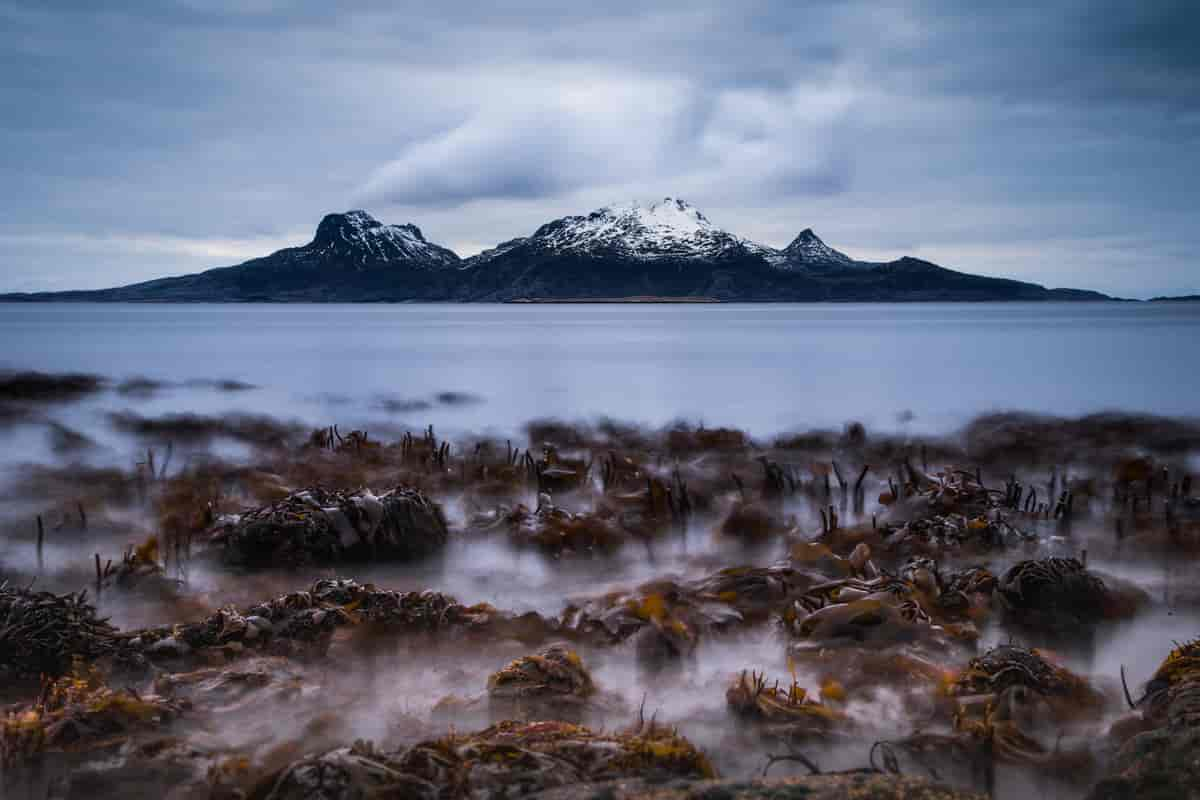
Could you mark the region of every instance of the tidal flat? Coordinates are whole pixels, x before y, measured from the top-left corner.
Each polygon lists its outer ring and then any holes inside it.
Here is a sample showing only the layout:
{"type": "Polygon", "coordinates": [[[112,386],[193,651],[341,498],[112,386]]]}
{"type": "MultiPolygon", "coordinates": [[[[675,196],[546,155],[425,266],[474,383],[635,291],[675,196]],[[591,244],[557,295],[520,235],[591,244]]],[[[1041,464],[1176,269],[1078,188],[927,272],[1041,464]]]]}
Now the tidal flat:
{"type": "MultiPolygon", "coordinates": [[[[1023,797],[1134,797],[1193,784],[1200,686],[1200,594],[1193,579],[1200,546],[1200,497],[1194,483],[1200,424],[1187,418],[1115,412],[1073,416],[991,412],[940,434],[873,429],[857,422],[764,434],[727,426],[530,419],[516,435],[444,434],[431,425],[374,432],[252,413],[134,410],[95,412],[92,427],[71,427],[72,408],[104,393],[128,401],[127,382],[98,376],[21,371],[0,376],[0,407],[10,429],[43,430],[49,445],[41,458],[5,472],[0,540],[0,752],[5,796],[229,798],[486,797],[1023,797]],[[104,449],[124,441],[127,462],[104,449]]],[[[435,392],[410,412],[487,405],[468,393],[435,392]]],[[[254,392],[248,385],[209,380],[205,392],[254,392]]],[[[133,395],[170,389],[146,378],[133,395]]]]}

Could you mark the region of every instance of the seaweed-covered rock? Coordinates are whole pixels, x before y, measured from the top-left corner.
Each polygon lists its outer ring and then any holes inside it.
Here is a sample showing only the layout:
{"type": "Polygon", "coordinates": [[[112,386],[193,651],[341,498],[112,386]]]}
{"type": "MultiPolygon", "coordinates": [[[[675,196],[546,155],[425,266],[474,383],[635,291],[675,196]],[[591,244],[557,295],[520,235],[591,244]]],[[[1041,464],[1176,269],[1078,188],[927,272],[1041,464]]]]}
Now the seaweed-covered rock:
{"type": "Polygon", "coordinates": [[[1159,724],[1156,729],[1134,736],[1121,748],[1107,776],[1093,787],[1088,800],[1133,800],[1137,798],[1200,798],[1200,694],[1200,640],[1194,640],[1173,649],[1145,688],[1146,692],[1139,702],[1149,722],[1159,724]]]}
{"type": "Polygon", "coordinates": [[[599,690],[578,652],[567,644],[559,642],[550,645],[534,654],[520,656],[488,677],[486,694],[473,696],[448,695],[434,706],[435,717],[462,728],[484,721],[553,719],[581,724],[592,713],[610,714],[626,710],[620,696],[599,690]]]}
{"type": "Polygon", "coordinates": [[[243,668],[219,667],[206,667],[188,672],[162,674],[154,680],[154,689],[157,694],[175,699],[201,704],[212,713],[226,713],[238,711],[258,702],[269,704],[288,702],[301,694],[304,678],[284,658],[265,657],[243,668]]]}
{"type": "Polygon", "coordinates": [[[768,685],[765,675],[743,671],[726,692],[726,701],[731,711],[741,719],[761,725],[767,732],[775,734],[790,742],[807,736],[827,734],[835,725],[848,723],[848,718],[840,711],[827,704],[814,701],[809,697],[807,691],[793,680],[789,686],[768,685]]]}
{"type": "Polygon", "coordinates": [[[86,591],[61,595],[12,587],[5,583],[0,585],[0,672],[17,676],[62,675],[70,670],[74,659],[81,658],[89,661],[118,653],[121,644],[115,628],[97,616],[95,607],[86,601],[86,591]]]}
{"type": "Polygon", "coordinates": [[[563,643],[556,643],[533,655],[524,656],[511,662],[488,678],[488,695],[494,701],[517,700],[551,700],[575,703],[583,701],[595,692],[595,686],[578,653],[563,643]]]}
{"type": "Polygon", "coordinates": [[[858,797],[864,800],[982,800],[986,796],[919,778],[861,771],[798,777],[655,782],[637,780],[580,785],[551,790],[534,795],[535,800],[851,800],[858,797]]]}
{"type": "Polygon", "coordinates": [[[1082,678],[1046,660],[1039,652],[1012,646],[1000,646],[970,661],[969,665],[947,683],[944,693],[954,701],[953,716],[954,735],[918,734],[896,745],[914,755],[927,767],[937,765],[953,769],[956,761],[971,764],[977,776],[988,771],[993,760],[1027,766],[1054,780],[1087,781],[1096,765],[1091,746],[1106,709],[1107,698],[1082,678]]]}
{"type": "Polygon", "coordinates": [[[963,550],[974,552],[983,552],[991,549],[1008,547],[1035,540],[1037,536],[1015,526],[998,513],[991,512],[971,517],[964,514],[949,513],[924,515],[910,521],[889,527],[886,542],[889,549],[904,553],[923,553],[936,555],[963,550]]]}
{"type": "Polygon", "coordinates": [[[441,739],[423,742],[396,753],[381,753],[365,743],[300,760],[260,783],[251,800],[348,800],[372,796],[439,800],[477,797],[500,798],[526,797],[544,790],[587,782],[635,778],[651,780],[713,778],[716,774],[705,755],[672,730],[654,726],[638,732],[607,734],[564,722],[523,723],[507,721],[473,734],[452,734],[441,739]]]}
{"type": "Polygon", "coordinates": [[[401,486],[378,495],[364,489],[353,492],[333,491],[315,487],[291,494],[279,501],[225,521],[211,539],[225,562],[237,566],[258,567],[289,565],[328,564],[346,561],[381,560],[407,561],[427,556],[442,550],[448,540],[448,528],[442,509],[418,489],[401,486]]]}
{"type": "Polygon", "coordinates": [[[763,621],[782,610],[790,600],[808,590],[816,580],[808,573],[783,565],[766,567],[752,567],[746,566],[726,568],[690,584],[699,598],[727,605],[736,610],[746,622],[763,621]]]}
{"type": "Polygon", "coordinates": [[[536,549],[550,556],[610,554],[620,548],[629,538],[610,513],[600,512],[575,513],[555,505],[544,496],[537,508],[532,511],[522,504],[505,513],[503,519],[508,529],[509,539],[515,547],[536,549]]]}
{"type": "Polygon", "coordinates": [[[1138,598],[1121,596],[1110,590],[1103,580],[1089,571],[1079,560],[1071,558],[1047,558],[1019,562],[1009,569],[999,581],[997,588],[1008,618],[1013,622],[1028,629],[1056,635],[1073,635],[1090,630],[1100,621],[1129,615],[1138,598]]]}
{"type": "Polygon", "coordinates": [[[648,582],[631,591],[618,591],[570,604],[562,614],[562,627],[578,635],[608,643],[618,643],[631,638],[648,627],[657,627],[677,637],[692,641],[702,633],[726,630],[737,626],[762,622],[783,610],[792,599],[809,589],[815,580],[810,574],[784,564],[767,567],[729,567],[700,579],[684,582],[668,579],[648,582]]]}
{"type": "Polygon", "coordinates": [[[992,649],[982,655],[972,659],[954,679],[949,688],[950,696],[996,696],[1013,687],[1021,687],[1047,698],[1053,698],[1063,712],[1072,715],[1096,715],[1104,709],[1105,697],[1086,681],[1065,668],[1047,661],[1036,649],[1027,649],[1009,645],[1004,645],[992,649]]]}
{"type": "Polygon", "coordinates": [[[187,704],[156,695],[140,694],[128,689],[116,690],[108,687],[98,669],[78,665],[76,670],[48,685],[37,702],[5,709],[0,716],[0,765],[14,766],[49,753],[69,751],[83,752],[124,746],[134,734],[156,731],[187,709],[187,704]]]}
{"type": "Polygon", "coordinates": [[[614,644],[634,638],[639,665],[654,672],[668,667],[693,653],[701,635],[724,630],[746,622],[743,614],[730,602],[702,591],[694,584],[681,584],[673,580],[666,579],[647,583],[630,592],[615,592],[568,606],[561,616],[561,629],[574,635],[604,643],[614,644]]]}
{"type": "Polygon", "coordinates": [[[510,616],[486,604],[463,606],[451,596],[431,591],[396,592],[346,579],[320,579],[309,590],[289,593],[246,608],[224,607],[198,622],[141,630],[132,635],[129,644],[152,661],[167,663],[202,655],[228,659],[251,653],[317,658],[326,653],[337,630],[351,626],[359,637],[431,633],[452,628],[461,634],[528,641],[542,639],[554,628],[536,614],[510,616]]]}
{"type": "Polygon", "coordinates": [[[436,786],[399,770],[389,758],[366,743],[357,743],[351,747],[334,750],[320,755],[306,757],[290,765],[280,773],[261,781],[250,794],[251,800],[361,800],[368,797],[401,797],[416,800],[439,800],[440,795],[436,786]]]}
{"type": "Polygon", "coordinates": [[[166,570],[160,561],[159,541],[157,536],[151,536],[144,543],[125,552],[120,562],[115,565],[107,563],[100,574],[102,587],[106,591],[116,590],[136,593],[145,596],[171,597],[175,595],[182,586],[182,582],[169,577],[166,570]]]}

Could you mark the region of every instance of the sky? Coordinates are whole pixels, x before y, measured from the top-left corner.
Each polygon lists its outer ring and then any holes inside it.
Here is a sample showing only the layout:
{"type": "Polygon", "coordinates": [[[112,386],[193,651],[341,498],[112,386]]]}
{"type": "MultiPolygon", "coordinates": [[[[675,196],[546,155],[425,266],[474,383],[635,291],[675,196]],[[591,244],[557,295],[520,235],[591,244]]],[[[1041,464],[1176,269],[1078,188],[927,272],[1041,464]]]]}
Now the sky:
{"type": "Polygon", "coordinates": [[[429,238],[465,256],[533,230],[548,220],[631,199],[684,197],[721,228],[781,248],[806,226],[853,257],[882,260],[911,254],[959,270],[1136,297],[1200,292],[1200,5],[1190,0],[1006,0],[927,0],[602,2],[290,2],[286,0],[0,1],[0,292],[98,288],[227,265],[308,241],[323,214],[362,207],[385,222],[417,224],[429,238]]]}

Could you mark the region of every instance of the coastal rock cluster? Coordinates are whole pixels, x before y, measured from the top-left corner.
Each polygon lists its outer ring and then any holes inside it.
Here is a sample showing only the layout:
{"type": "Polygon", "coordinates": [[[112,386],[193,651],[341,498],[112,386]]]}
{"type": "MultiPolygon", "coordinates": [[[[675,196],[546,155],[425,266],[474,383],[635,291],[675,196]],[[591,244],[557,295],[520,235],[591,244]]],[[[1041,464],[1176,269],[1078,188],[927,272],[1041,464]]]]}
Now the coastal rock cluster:
{"type": "MultiPolygon", "coordinates": [[[[1087,434],[1088,465],[1060,460],[1065,441],[1013,420],[978,421],[968,439],[914,441],[848,429],[759,440],[733,429],[532,423],[527,442],[441,440],[432,429],[390,441],[332,428],[291,436],[238,462],[205,461],[86,479],[88,513],[66,535],[121,556],[85,558],[48,570],[41,547],[24,573],[5,564],[0,589],[0,782],[19,797],[323,798],[413,798],[1016,797],[1028,785],[1065,798],[1193,797],[1200,788],[1194,764],[1200,655],[1195,640],[1156,642],[1163,662],[1143,684],[1094,668],[1104,637],[1163,610],[1163,586],[1143,587],[1111,571],[1118,557],[1191,562],[1200,546],[1200,507],[1178,437],[1160,447],[1151,422],[1101,417],[1063,423],[1087,434]],[[488,579],[521,564],[520,578],[488,579]],[[142,544],[125,543],[139,524],[142,544]]],[[[1170,614],[1200,611],[1200,596],[1174,587],[1170,614]]],[[[72,484],[65,466],[54,491],[72,484]]]]}

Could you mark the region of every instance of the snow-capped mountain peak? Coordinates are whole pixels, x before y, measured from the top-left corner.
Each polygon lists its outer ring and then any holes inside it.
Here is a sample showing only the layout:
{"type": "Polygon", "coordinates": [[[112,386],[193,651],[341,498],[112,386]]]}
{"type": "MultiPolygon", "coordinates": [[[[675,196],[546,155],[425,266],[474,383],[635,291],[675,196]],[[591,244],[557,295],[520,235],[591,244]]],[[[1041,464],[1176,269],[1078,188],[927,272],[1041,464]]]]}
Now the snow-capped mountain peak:
{"type": "Polygon", "coordinates": [[[433,267],[456,266],[460,260],[452,251],[427,241],[418,227],[412,224],[398,225],[386,225],[364,210],[353,210],[343,213],[326,215],[319,224],[313,240],[307,249],[318,252],[329,252],[344,256],[361,266],[371,263],[407,262],[418,266],[433,267]]]}
{"type": "Polygon", "coordinates": [[[668,197],[653,203],[632,202],[605,206],[585,216],[572,216],[553,221],[539,228],[529,240],[541,247],[562,251],[591,253],[610,252],[641,259],[682,258],[709,258],[746,244],[743,240],[713,225],[699,210],[680,199],[668,197]]]}
{"type": "Polygon", "coordinates": [[[609,206],[599,210],[616,219],[635,219],[642,227],[659,231],[664,235],[683,237],[694,235],[701,231],[713,229],[713,225],[698,209],[681,199],[666,197],[659,201],[648,204],[633,202],[609,206]]]}

